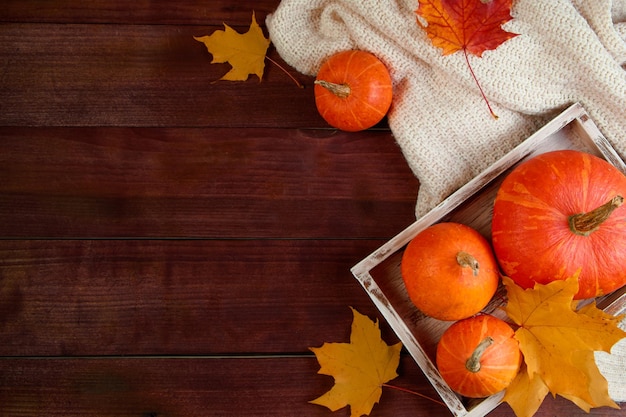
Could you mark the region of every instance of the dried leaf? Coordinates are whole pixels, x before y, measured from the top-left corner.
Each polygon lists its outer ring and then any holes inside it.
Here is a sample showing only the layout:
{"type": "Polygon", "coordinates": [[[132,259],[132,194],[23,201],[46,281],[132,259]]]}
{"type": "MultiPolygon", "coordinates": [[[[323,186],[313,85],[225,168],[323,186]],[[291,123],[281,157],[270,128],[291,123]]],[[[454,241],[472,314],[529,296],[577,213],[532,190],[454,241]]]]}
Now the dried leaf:
{"type": "Polygon", "coordinates": [[[225,30],[217,30],[208,36],[194,37],[197,41],[204,43],[208,50],[213,56],[212,63],[224,63],[228,62],[232,67],[230,71],[223,76],[220,80],[243,81],[247,80],[250,74],[256,74],[261,81],[264,72],[266,53],[271,41],[265,37],[262,30],[256,21],[255,15],[253,11],[252,17],[252,21],[248,31],[243,34],[238,33],[228,25],[224,24],[225,30]]]}
{"type": "Polygon", "coordinates": [[[349,405],[351,412],[351,417],[359,417],[363,415],[369,415],[373,407],[380,399],[383,384],[397,377],[397,369],[400,357],[401,342],[389,347],[382,339],[378,323],[352,309],[354,317],[351,330],[350,343],[325,343],[319,348],[310,348],[315,354],[320,365],[320,369],[318,373],[333,376],[336,384],[330,390],[310,403],[328,407],[332,412],[349,405]]]}
{"type": "Polygon", "coordinates": [[[484,51],[494,49],[507,40],[518,35],[502,29],[502,25],[512,19],[510,12],[512,0],[420,0],[417,14],[425,19],[428,23],[425,29],[434,46],[442,48],[445,55],[461,50],[480,57],[484,51]]]}
{"type": "Polygon", "coordinates": [[[517,34],[505,31],[501,26],[513,18],[510,13],[513,0],[419,0],[419,6],[416,11],[417,15],[423,18],[427,23],[424,27],[433,45],[442,49],[445,56],[458,51],[463,51],[469,69],[493,117],[497,119],[469,62],[468,53],[480,57],[485,51],[495,49],[504,42],[518,35],[517,34]]]}
{"type": "Polygon", "coordinates": [[[532,416],[536,402],[531,401],[526,405],[519,399],[521,390],[527,390],[531,387],[536,390],[536,396],[543,398],[548,391],[554,395],[558,394],[571,400],[583,409],[604,406],[617,407],[608,394],[608,384],[596,366],[593,351],[603,351],[610,352],[611,347],[626,335],[618,326],[620,318],[612,316],[600,310],[592,303],[577,311],[573,298],[578,290],[578,277],[543,285],[536,284],[534,288],[525,290],[515,284],[511,279],[504,276],[503,280],[507,288],[508,298],[506,313],[513,322],[520,326],[516,332],[515,337],[519,342],[527,368],[526,377],[522,375],[519,380],[507,389],[505,399],[512,407],[518,417],[532,416]],[[540,378],[547,390],[535,379],[540,378]]]}
{"type": "Polygon", "coordinates": [[[536,373],[530,376],[525,367],[523,367],[507,389],[503,401],[508,403],[514,411],[517,417],[532,417],[539,408],[543,401],[549,390],[541,378],[536,373]]]}
{"type": "Polygon", "coordinates": [[[595,408],[604,406],[619,409],[619,406],[612,400],[608,394],[608,383],[597,367],[593,351],[582,351],[578,352],[573,352],[573,363],[577,364],[581,369],[585,369],[590,378],[590,381],[588,386],[591,403],[574,395],[561,394],[563,397],[568,399],[587,412],[590,412],[591,408],[595,408]]]}

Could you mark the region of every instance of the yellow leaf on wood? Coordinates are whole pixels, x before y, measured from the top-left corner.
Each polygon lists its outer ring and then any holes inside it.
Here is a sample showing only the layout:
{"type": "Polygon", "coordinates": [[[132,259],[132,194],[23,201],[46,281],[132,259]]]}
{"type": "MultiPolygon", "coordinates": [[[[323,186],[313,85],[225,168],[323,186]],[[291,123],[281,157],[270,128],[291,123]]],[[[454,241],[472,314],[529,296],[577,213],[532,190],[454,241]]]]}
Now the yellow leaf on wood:
{"type": "Polygon", "coordinates": [[[224,75],[220,80],[243,81],[247,80],[250,74],[256,74],[261,81],[264,70],[266,53],[271,41],[265,37],[262,30],[258,24],[253,12],[251,25],[246,33],[240,34],[229,26],[224,24],[225,30],[217,30],[208,36],[194,37],[194,39],[205,44],[206,48],[213,56],[212,63],[224,63],[228,62],[231,66],[231,70],[224,75]]]}
{"type": "Polygon", "coordinates": [[[310,348],[315,354],[320,365],[319,374],[334,376],[335,383],[331,390],[311,402],[329,408],[332,412],[350,405],[351,417],[359,417],[363,415],[369,415],[373,407],[380,399],[383,384],[397,377],[397,369],[400,357],[401,342],[389,347],[382,339],[378,323],[352,309],[354,318],[351,329],[350,343],[325,343],[319,348],[310,348]]]}

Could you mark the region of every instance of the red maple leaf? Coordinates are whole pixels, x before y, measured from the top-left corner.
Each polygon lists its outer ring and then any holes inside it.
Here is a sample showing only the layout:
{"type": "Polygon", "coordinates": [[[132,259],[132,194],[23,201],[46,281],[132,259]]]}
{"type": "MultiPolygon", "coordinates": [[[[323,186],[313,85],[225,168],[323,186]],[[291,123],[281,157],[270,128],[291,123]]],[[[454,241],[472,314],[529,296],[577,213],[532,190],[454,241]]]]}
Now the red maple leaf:
{"type": "Polygon", "coordinates": [[[517,34],[505,31],[501,26],[512,19],[510,12],[513,0],[419,0],[419,6],[416,11],[417,15],[422,17],[427,23],[424,27],[434,46],[442,48],[444,56],[462,50],[465,56],[469,68],[487,104],[492,115],[497,118],[491,109],[469,62],[468,53],[481,57],[484,51],[495,49],[504,42],[518,35],[517,34]]]}

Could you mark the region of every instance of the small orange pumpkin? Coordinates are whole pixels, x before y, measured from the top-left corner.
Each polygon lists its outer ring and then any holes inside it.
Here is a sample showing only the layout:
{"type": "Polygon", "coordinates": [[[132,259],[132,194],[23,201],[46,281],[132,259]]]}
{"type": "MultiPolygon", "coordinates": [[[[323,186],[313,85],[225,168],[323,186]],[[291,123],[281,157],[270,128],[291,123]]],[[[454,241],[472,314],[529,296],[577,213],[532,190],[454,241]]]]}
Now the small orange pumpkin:
{"type": "Polygon", "coordinates": [[[334,54],[323,63],[317,75],[314,88],[315,102],[320,115],[333,127],[346,131],[360,131],[373,126],[379,122],[386,116],[392,101],[392,81],[387,68],[378,58],[369,52],[357,50],[350,50],[334,54]]]}
{"type": "Polygon", "coordinates": [[[428,227],[416,235],[406,247],[401,262],[401,273],[410,299],[425,315],[441,320],[450,321],[463,319],[478,313],[485,307],[494,295],[498,285],[500,276],[494,254],[488,241],[473,228],[459,223],[443,222],[428,227]]]}
{"type": "Polygon", "coordinates": [[[484,314],[476,316],[456,322],[445,331],[437,345],[436,358],[437,366],[442,377],[452,390],[466,397],[473,398],[481,398],[489,396],[501,391],[507,387],[517,375],[521,365],[522,357],[518,342],[514,337],[514,331],[507,323],[493,316],[484,314]]]}

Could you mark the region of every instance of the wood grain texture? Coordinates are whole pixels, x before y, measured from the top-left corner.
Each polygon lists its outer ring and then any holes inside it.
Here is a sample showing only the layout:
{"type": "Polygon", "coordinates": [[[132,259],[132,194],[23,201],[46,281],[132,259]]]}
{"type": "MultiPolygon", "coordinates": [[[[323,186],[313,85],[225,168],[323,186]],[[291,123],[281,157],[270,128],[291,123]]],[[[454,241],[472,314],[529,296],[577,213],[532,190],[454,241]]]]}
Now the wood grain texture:
{"type": "MultiPolygon", "coordinates": [[[[196,27],[192,26],[99,24],[39,24],[7,23],[0,29],[0,126],[127,126],[296,127],[327,127],[314,106],[312,78],[293,73],[307,88],[298,88],[289,77],[275,66],[267,64],[264,78],[261,82],[254,75],[245,82],[218,81],[230,68],[229,64],[211,64],[212,57],[204,45],[192,38],[209,34],[223,26],[196,27]]],[[[275,52],[270,51],[270,56],[277,61],[282,62],[275,52]]],[[[238,27],[240,33],[248,29],[238,27]]]]}
{"type": "Polygon", "coordinates": [[[326,131],[283,129],[133,129],[118,128],[51,129],[0,128],[0,237],[141,237],[271,238],[388,238],[412,222],[418,182],[408,168],[392,137],[386,131],[371,131],[356,135],[326,131]]]}
{"type": "MultiPolygon", "coordinates": [[[[381,241],[359,240],[149,240],[26,240],[0,240],[0,330],[3,340],[0,351],[3,356],[178,355],[265,354],[306,353],[308,348],[336,338],[348,340],[352,315],[349,305],[374,318],[377,314],[364,292],[348,271],[352,264],[380,245],[381,241]]],[[[385,327],[385,333],[390,340],[394,335],[385,327]]]]}
{"type": "MultiPolygon", "coordinates": [[[[333,386],[332,377],[316,374],[320,367],[308,347],[349,340],[352,307],[380,322],[384,340],[392,344],[397,338],[348,269],[414,221],[414,206],[419,186],[384,122],[372,130],[347,135],[329,128],[318,114],[313,100],[312,77],[286,68],[306,86],[301,90],[276,66],[266,63],[265,77],[237,83],[215,81],[228,71],[229,64],[211,64],[211,54],[193,36],[207,35],[227,24],[242,33],[248,27],[253,9],[260,25],[280,0],[77,1],[69,0],[4,0],[0,9],[0,348],[0,416],[186,417],[221,416],[349,416],[347,408],[335,412],[307,403],[333,386]]],[[[386,388],[371,416],[450,416],[445,408],[421,397],[386,388]]],[[[394,384],[434,398],[436,393],[408,354],[404,354],[394,384]]],[[[588,415],[562,399],[548,399],[536,417],[588,415]]],[[[591,416],[615,417],[625,412],[599,408],[591,416]]],[[[505,404],[489,414],[496,417],[513,415],[505,404]]],[[[284,64],[272,47],[268,56],[284,64]]]]}
{"type": "MultiPolygon", "coordinates": [[[[47,367],[42,368],[41,359],[0,361],[0,412],[4,415],[37,416],[123,416],[127,417],[254,416],[348,416],[346,408],[333,415],[327,408],[307,403],[328,390],[332,384],[332,378],[316,374],[319,367],[314,357],[255,358],[138,358],[54,359],[46,360],[47,367]]],[[[440,405],[416,396],[388,389],[383,393],[383,400],[376,408],[376,415],[414,416],[416,407],[445,417],[447,411],[440,405]]],[[[405,378],[396,382],[430,397],[434,393],[428,385],[415,385],[410,379],[419,378],[419,371],[413,363],[405,359],[402,366],[405,378]]]]}
{"type": "Polygon", "coordinates": [[[154,1],[146,0],[133,1],[132,5],[123,0],[92,0],[81,2],[77,2],[73,0],[4,0],[0,9],[0,21],[11,22],[25,22],[38,23],[42,22],[59,23],[71,23],[75,22],[88,23],[174,24],[191,25],[221,25],[225,23],[232,25],[241,25],[249,22],[252,9],[256,13],[260,24],[264,21],[263,17],[275,10],[281,0],[256,0],[252,3],[245,1],[235,2],[231,0],[178,0],[174,2],[161,0],[154,1]]]}

